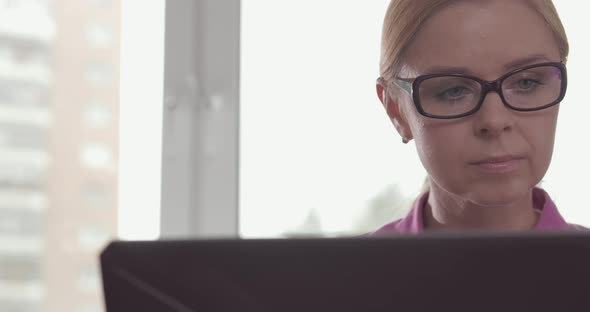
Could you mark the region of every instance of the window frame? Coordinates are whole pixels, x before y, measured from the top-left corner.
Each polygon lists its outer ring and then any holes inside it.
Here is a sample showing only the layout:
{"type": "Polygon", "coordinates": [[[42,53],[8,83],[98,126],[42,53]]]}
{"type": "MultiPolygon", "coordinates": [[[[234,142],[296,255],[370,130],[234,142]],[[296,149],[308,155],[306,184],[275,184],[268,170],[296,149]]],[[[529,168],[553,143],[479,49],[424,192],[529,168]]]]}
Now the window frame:
{"type": "Polygon", "coordinates": [[[240,0],[216,1],[166,0],[163,116],[160,238],[189,237],[237,237],[239,232],[238,226],[239,122],[240,17],[240,0]]]}

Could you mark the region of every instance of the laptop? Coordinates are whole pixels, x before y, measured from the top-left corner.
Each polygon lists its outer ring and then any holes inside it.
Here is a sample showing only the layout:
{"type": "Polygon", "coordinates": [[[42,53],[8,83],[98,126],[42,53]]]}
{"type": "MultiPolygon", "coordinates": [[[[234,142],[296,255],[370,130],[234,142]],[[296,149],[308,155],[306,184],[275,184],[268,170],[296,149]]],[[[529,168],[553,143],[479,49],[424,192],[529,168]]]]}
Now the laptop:
{"type": "Polygon", "coordinates": [[[100,256],[106,308],[108,312],[136,311],[149,312],[190,312],[267,311],[271,312],[332,311],[454,311],[590,311],[590,234],[586,233],[447,233],[371,238],[288,239],[247,239],[128,242],[116,241],[109,244],[100,256]]]}

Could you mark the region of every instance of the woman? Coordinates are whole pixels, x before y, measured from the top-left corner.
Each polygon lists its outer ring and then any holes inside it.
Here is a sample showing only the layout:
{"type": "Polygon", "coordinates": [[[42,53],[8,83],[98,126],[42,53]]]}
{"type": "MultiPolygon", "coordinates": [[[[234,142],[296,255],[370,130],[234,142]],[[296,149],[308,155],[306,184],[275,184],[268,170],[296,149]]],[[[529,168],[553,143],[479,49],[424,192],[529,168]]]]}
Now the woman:
{"type": "Polygon", "coordinates": [[[418,233],[427,230],[460,230],[471,229],[494,230],[567,230],[581,228],[564,221],[547,192],[535,187],[546,173],[552,156],[559,105],[565,94],[567,83],[565,64],[569,50],[566,34],[554,6],[550,0],[392,0],[386,15],[383,31],[380,77],[377,82],[378,96],[395,128],[404,142],[415,141],[419,157],[428,174],[429,191],[419,198],[406,218],[386,225],[373,233],[418,233]]]}

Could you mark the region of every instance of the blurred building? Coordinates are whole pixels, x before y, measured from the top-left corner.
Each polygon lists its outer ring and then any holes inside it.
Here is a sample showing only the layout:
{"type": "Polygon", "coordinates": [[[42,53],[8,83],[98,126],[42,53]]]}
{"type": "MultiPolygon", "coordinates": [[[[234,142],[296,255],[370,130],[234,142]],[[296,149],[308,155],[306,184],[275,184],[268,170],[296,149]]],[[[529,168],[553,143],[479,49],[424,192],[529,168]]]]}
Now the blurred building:
{"type": "Polygon", "coordinates": [[[119,31],[120,5],[117,0],[0,0],[0,311],[102,311],[101,290],[97,254],[107,240],[116,234],[117,196],[119,31]]]}

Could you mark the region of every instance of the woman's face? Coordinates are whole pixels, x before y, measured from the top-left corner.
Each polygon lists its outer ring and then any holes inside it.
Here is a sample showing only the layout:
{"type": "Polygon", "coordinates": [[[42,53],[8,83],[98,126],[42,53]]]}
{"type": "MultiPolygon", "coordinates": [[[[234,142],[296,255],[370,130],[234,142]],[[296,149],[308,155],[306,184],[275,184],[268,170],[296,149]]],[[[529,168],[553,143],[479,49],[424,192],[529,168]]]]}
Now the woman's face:
{"type": "MultiPolygon", "coordinates": [[[[445,191],[477,204],[487,206],[502,205],[526,196],[529,192],[544,176],[551,160],[559,105],[542,110],[531,112],[516,112],[504,106],[498,94],[494,92],[488,93],[480,110],[473,115],[451,120],[434,119],[422,116],[417,112],[409,95],[403,91],[397,101],[403,112],[396,122],[396,128],[415,140],[420,159],[430,176],[432,187],[445,191]],[[497,161],[499,157],[512,157],[508,163],[484,163],[488,160],[497,161]]],[[[552,33],[540,15],[522,1],[496,0],[492,1],[459,1],[445,8],[431,17],[424,25],[406,51],[403,70],[398,77],[409,78],[432,73],[460,71],[489,81],[494,80],[519,67],[544,62],[560,62],[559,49],[552,33]]]]}

